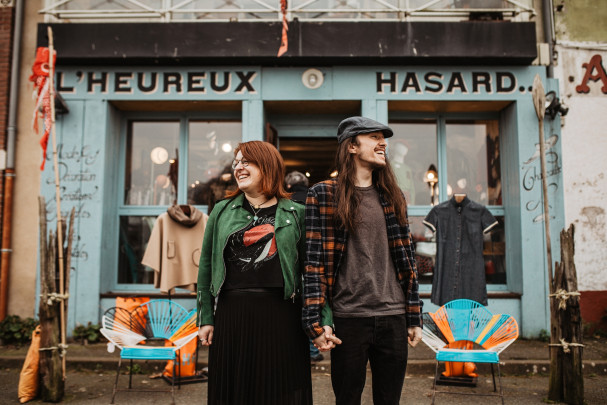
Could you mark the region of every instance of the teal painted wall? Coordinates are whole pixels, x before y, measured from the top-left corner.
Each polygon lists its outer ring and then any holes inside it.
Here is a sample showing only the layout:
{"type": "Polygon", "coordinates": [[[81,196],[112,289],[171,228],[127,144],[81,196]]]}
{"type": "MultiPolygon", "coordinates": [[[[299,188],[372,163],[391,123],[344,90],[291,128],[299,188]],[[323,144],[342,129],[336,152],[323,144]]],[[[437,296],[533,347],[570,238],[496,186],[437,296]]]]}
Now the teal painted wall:
{"type": "MultiPolygon", "coordinates": [[[[383,122],[388,122],[388,104],[390,100],[473,101],[502,101],[510,103],[501,113],[504,208],[506,217],[508,284],[496,289],[523,294],[521,299],[490,299],[490,311],[510,313],[520,321],[524,336],[531,337],[548,328],[547,283],[544,228],[541,218],[541,182],[539,176],[539,159],[533,159],[538,139],[538,126],[530,91],[535,74],[540,74],[547,90],[559,88],[555,80],[546,80],[542,67],[413,67],[346,67],[320,68],[324,76],[323,86],[315,90],[306,88],[302,82],[303,68],[263,68],[246,66],[222,68],[136,68],[129,72],[122,68],[70,68],[59,71],[59,88],[70,109],[57,123],[60,147],[59,159],[63,172],[62,176],[63,212],[77,206],[76,236],[70,295],[69,331],[77,323],[96,322],[111,300],[99,300],[99,294],[113,288],[117,258],[117,207],[120,177],[118,160],[125,114],[111,105],[111,101],[192,100],[242,100],[242,140],[263,139],[266,114],[263,101],[292,100],[360,100],[362,114],[383,122]],[[151,84],[156,73],[156,86],[151,84]]],[[[562,181],[560,170],[560,124],[558,120],[545,124],[546,138],[554,140],[549,151],[549,171],[553,258],[558,261],[558,235],[564,220],[562,181]]],[[[54,192],[52,164],[48,164],[43,176],[42,194],[49,200],[49,220],[54,218],[54,192]]]]}
{"type": "MultiPolygon", "coordinates": [[[[71,260],[68,317],[68,332],[78,323],[85,324],[89,321],[96,322],[98,318],[98,301],[102,268],[101,261],[103,249],[102,242],[102,221],[104,210],[106,155],[107,149],[105,144],[108,133],[108,118],[106,101],[94,99],[90,100],[70,100],[70,113],[61,117],[57,122],[57,145],[62,217],[67,218],[71,210],[75,208],[74,235],[71,260]]],[[[41,193],[46,199],[47,220],[51,221],[49,228],[56,229],[56,216],[55,180],[52,158],[52,148],[49,144],[49,151],[45,169],[41,177],[41,193]]]]}

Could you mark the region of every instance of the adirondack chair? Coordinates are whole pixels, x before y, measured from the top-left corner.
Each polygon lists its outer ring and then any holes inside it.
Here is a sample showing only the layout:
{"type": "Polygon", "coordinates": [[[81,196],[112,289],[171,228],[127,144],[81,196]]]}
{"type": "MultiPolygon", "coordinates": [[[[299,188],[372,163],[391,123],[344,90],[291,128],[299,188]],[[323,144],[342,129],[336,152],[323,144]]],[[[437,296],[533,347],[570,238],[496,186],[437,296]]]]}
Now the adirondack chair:
{"type": "Polygon", "coordinates": [[[436,354],[436,368],[433,389],[432,404],[434,404],[436,393],[442,393],[474,395],[500,396],[503,405],[504,401],[501,379],[499,354],[517,339],[519,334],[517,321],[512,317],[504,314],[492,314],[487,308],[475,301],[464,299],[450,301],[433,313],[423,313],[423,323],[422,339],[436,354]],[[436,391],[440,362],[464,362],[487,363],[491,364],[494,392],[497,392],[494,369],[493,365],[497,364],[499,387],[499,393],[493,394],[479,394],[450,391],[436,391]],[[467,341],[474,343],[479,348],[470,350],[446,348],[449,343],[467,341]]]}
{"type": "Polygon", "coordinates": [[[132,378],[133,360],[160,360],[164,361],[173,360],[173,369],[170,392],[174,404],[175,378],[175,370],[180,348],[196,337],[198,329],[195,324],[196,320],[196,314],[195,310],[188,311],[176,302],[165,299],[156,299],[142,304],[130,312],[122,308],[113,307],[107,310],[102,318],[102,327],[100,331],[108,340],[108,351],[112,352],[116,346],[121,350],[113,390],[111,403],[113,404],[117,391],[124,391],[118,388],[118,381],[122,360],[130,360],[130,366],[128,391],[132,389],[132,378]],[[170,341],[173,346],[159,345],[153,345],[154,341],[166,342],[170,341]]]}

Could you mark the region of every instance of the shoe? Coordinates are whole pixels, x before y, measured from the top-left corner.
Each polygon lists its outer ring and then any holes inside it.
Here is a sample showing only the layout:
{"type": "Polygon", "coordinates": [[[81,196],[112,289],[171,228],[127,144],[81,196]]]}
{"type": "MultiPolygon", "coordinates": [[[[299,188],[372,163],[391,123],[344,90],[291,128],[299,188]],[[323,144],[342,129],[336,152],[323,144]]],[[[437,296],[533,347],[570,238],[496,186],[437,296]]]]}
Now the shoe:
{"type": "Polygon", "coordinates": [[[324,356],[320,353],[319,354],[312,356],[310,356],[310,359],[312,363],[319,362],[323,360],[324,360],[324,356]]]}

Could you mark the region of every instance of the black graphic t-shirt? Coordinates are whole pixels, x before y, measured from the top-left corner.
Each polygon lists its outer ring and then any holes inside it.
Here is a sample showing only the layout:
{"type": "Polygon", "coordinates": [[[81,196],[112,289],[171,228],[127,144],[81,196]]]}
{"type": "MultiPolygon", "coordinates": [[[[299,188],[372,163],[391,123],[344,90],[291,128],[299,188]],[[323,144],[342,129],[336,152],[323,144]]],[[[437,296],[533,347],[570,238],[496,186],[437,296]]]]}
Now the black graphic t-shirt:
{"type": "MultiPolygon", "coordinates": [[[[283,278],[277,248],[274,230],[277,204],[271,207],[259,209],[256,215],[258,219],[254,220],[244,228],[239,230],[228,237],[227,244],[224,250],[224,260],[226,264],[226,277],[223,288],[228,289],[259,288],[283,288],[283,278]]],[[[255,218],[252,208],[246,203],[242,206],[251,213],[251,218],[255,218]]]]}

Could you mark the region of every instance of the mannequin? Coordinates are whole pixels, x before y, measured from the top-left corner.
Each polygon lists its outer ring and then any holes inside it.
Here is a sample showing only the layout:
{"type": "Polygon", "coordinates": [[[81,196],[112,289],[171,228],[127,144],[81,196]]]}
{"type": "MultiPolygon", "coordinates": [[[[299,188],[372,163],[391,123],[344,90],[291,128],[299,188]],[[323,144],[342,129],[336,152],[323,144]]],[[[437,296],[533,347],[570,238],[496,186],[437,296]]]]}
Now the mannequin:
{"type": "Polygon", "coordinates": [[[456,202],[456,203],[461,204],[461,202],[465,199],[467,195],[465,194],[454,194],[454,198],[456,202]]]}

